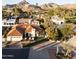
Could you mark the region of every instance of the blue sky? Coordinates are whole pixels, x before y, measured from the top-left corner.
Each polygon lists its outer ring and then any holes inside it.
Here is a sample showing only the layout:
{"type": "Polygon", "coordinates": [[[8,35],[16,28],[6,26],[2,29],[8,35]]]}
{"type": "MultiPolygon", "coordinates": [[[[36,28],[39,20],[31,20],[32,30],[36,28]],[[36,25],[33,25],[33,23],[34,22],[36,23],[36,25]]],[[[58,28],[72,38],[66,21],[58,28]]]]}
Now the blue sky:
{"type": "MultiPolygon", "coordinates": [[[[38,3],[39,5],[47,3],[51,3],[62,4],[73,3],[77,2],[74,0],[27,0],[27,2],[31,3],[29,4],[34,4],[38,3]]],[[[2,0],[2,5],[9,4],[14,4],[19,2],[23,0],[2,0]]]]}

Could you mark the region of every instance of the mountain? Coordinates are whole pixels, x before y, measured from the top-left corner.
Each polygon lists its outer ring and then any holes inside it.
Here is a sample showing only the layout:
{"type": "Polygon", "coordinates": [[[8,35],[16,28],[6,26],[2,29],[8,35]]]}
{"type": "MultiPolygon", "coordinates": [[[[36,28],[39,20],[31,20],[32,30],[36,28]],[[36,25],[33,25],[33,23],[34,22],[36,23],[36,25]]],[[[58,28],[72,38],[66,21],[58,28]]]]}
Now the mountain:
{"type": "Polygon", "coordinates": [[[64,7],[68,9],[76,9],[76,4],[63,4],[62,7],[64,7]]]}
{"type": "Polygon", "coordinates": [[[47,9],[56,8],[60,6],[54,3],[47,3],[49,4],[44,4],[40,6],[42,9],[47,9]]]}
{"type": "Polygon", "coordinates": [[[26,0],[24,0],[18,3],[19,7],[20,5],[29,4],[26,0]]]}
{"type": "Polygon", "coordinates": [[[16,4],[3,6],[3,8],[12,8],[17,6],[18,7],[21,9],[22,9],[22,11],[26,12],[24,11],[31,12],[32,11],[37,12],[41,12],[42,11],[51,9],[60,7],[61,8],[74,9],[76,9],[76,4],[68,4],[60,5],[53,3],[44,4],[40,6],[36,5],[29,4],[26,0],[24,0],[16,4]]]}
{"type": "Polygon", "coordinates": [[[25,4],[18,7],[20,8],[24,11],[38,11],[36,12],[43,10],[41,7],[34,5],[29,4],[25,4]]]}
{"type": "Polygon", "coordinates": [[[47,3],[49,4],[44,4],[40,6],[42,9],[48,9],[46,10],[59,7],[62,8],[72,9],[76,9],[76,4],[66,4],[60,5],[53,3],[47,3]]]}
{"type": "Polygon", "coordinates": [[[3,6],[3,8],[10,8],[10,9],[14,7],[18,7],[19,8],[23,10],[21,11],[25,11],[23,12],[27,11],[31,12],[29,11],[34,11],[38,12],[43,10],[40,6],[36,5],[29,4],[26,0],[24,0],[16,4],[8,5],[3,6]]]}
{"type": "Polygon", "coordinates": [[[9,8],[13,8],[18,4],[11,4],[13,5],[8,4],[4,6],[2,6],[2,9],[9,8]]]}

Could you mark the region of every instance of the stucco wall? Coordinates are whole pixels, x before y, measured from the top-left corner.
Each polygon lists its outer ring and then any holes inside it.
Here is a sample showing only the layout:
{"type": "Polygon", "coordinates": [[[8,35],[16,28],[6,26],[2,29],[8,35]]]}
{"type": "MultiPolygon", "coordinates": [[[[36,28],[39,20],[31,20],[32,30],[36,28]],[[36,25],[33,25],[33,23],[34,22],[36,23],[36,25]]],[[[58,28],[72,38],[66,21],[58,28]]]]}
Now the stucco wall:
{"type": "Polygon", "coordinates": [[[7,39],[7,41],[21,41],[22,40],[22,36],[8,36],[7,39]]]}

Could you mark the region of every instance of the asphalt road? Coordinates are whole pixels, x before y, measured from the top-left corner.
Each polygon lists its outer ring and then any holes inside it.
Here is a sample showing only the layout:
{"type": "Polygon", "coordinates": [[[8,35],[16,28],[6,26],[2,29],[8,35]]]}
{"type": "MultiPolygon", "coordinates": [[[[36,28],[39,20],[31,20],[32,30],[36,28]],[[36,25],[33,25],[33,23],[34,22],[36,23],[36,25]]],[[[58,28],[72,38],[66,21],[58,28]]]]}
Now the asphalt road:
{"type": "Polygon", "coordinates": [[[38,51],[36,50],[30,49],[29,58],[28,59],[56,59],[56,48],[52,47],[51,49],[49,48],[42,49],[38,51]],[[52,58],[52,57],[53,57],[54,58],[52,58]]]}
{"type": "Polygon", "coordinates": [[[2,51],[2,59],[28,59],[30,48],[26,47],[28,48],[13,48],[15,49],[11,48],[3,48],[2,51]]]}
{"type": "Polygon", "coordinates": [[[56,59],[56,54],[57,48],[55,47],[60,46],[60,43],[54,43],[49,41],[44,43],[43,43],[30,48],[29,58],[27,59],[56,59]]]}

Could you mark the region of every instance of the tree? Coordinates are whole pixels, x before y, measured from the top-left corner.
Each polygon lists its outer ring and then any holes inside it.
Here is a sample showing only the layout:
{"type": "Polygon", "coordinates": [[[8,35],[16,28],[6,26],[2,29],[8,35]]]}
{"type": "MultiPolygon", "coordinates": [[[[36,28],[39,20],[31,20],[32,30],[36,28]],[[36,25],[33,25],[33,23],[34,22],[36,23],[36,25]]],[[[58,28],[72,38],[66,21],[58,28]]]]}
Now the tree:
{"type": "Polygon", "coordinates": [[[57,35],[58,37],[58,33],[56,29],[52,27],[47,27],[49,28],[45,28],[47,29],[45,30],[48,35],[48,38],[52,40],[56,40],[55,41],[58,39],[57,35]]]}
{"type": "Polygon", "coordinates": [[[14,8],[13,9],[13,13],[14,15],[18,15],[23,12],[20,8],[16,7],[14,8]]]}
{"type": "Polygon", "coordinates": [[[58,52],[56,56],[57,58],[58,59],[72,59],[72,53],[74,49],[74,47],[73,49],[70,45],[66,43],[67,44],[62,44],[62,49],[58,52]]]}
{"type": "Polygon", "coordinates": [[[48,10],[47,14],[51,17],[51,16],[56,15],[60,17],[65,19],[67,22],[68,23],[72,23],[76,24],[76,19],[75,21],[76,17],[76,9],[72,9],[70,10],[66,8],[56,7],[58,8],[53,8],[48,10]]]}
{"type": "Polygon", "coordinates": [[[65,27],[60,28],[60,30],[63,35],[62,39],[65,40],[66,40],[72,36],[73,30],[71,25],[70,24],[66,24],[66,25],[63,26],[65,27]]]}
{"type": "Polygon", "coordinates": [[[56,25],[51,21],[50,17],[47,16],[46,20],[45,18],[44,20],[44,24],[45,32],[47,33],[48,37],[48,39],[53,40],[57,40],[58,38],[58,34],[59,36],[56,25]]]}
{"type": "Polygon", "coordinates": [[[54,14],[54,10],[52,9],[48,11],[48,15],[50,16],[53,16],[54,14]]]}

